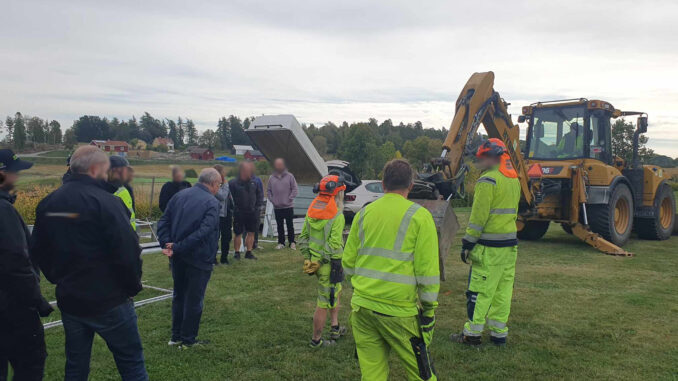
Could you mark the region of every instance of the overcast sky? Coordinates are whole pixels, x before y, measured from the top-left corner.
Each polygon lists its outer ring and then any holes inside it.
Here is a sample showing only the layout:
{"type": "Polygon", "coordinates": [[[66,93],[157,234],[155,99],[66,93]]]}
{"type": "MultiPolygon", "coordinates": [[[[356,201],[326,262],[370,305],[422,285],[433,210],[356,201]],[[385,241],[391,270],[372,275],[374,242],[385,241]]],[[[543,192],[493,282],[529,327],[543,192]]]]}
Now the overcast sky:
{"type": "Polygon", "coordinates": [[[421,120],[425,127],[448,127],[453,117],[455,99],[472,72],[492,70],[496,75],[495,89],[508,101],[515,120],[521,106],[535,101],[577,97],[607,100],[619,109],[644,111],[649,114],[649,145],[659,153],[678,157],[678,1],[605,1],[464,1],[415,1],[319,0],[131,1],[56,1],[4,0],[0,12],[0,116],[21,113],[57,120],[66,128],[82,114],[126,118],[147,111],[157,118],[191,117],[201,129],[214,128],[219,117],[233,113],[241,117],[289,112],[306,124],[392,118],[395,123],[421,120]]]}

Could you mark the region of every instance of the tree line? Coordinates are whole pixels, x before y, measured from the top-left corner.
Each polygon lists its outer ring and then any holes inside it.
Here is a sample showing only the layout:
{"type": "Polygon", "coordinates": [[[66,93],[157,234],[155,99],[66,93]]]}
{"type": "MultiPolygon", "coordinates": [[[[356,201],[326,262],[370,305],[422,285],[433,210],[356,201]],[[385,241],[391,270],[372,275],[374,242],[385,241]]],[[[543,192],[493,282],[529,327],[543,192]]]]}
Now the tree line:
{"type": "Polygon", "coordinates": [[[0,119],[0,132],[5,132],[5,141],[18,150],[25,148],[28,143],[43,144],[61,144],[62,140],[62,133],[60,123],[55,120],[42,119],[38,117],[29,117],[18,112],[13,116],[8,116],[4,122],[0,119]]]}

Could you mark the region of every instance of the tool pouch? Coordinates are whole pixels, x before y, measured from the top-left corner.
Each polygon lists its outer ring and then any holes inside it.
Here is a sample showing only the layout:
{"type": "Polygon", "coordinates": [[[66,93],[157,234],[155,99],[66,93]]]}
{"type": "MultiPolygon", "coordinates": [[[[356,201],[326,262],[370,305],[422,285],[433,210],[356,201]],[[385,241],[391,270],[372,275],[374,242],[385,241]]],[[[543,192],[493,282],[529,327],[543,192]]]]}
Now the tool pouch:
{"type": "Polygon", "coordinates": [[[427,346],[421,338],[416,337],[412,337],[410,340],[415,356],[417,363],[420,377],[424,380],[429,380],[435,372],[432,362],[429,355],[427,346]]]}
{"type": "Polygon", "coordinates": [[[341,259],[331,259],[330,262],[331,269],[330,272],[330,284],[336,284],[343,282],[344,276],[343,269],[341,259]]]}

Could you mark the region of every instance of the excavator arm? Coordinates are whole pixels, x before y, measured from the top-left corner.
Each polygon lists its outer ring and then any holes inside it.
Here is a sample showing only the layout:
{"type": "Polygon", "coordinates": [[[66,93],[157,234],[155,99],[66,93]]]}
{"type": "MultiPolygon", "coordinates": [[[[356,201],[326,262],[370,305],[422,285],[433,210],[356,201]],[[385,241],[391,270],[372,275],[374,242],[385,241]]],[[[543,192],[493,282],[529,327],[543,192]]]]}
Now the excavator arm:
{"type": "Polygon", "coordinates": [[[517,170],[523,196],[528,205],[533,205],[533,195],[529,186],[527,170],[520,150],[519,131],[518,125],[514,125],[507,110],[507,104],[494,89],[494,72],[485,72],[483,73],[474,73],[464,87],[456,102],[456,111],[449,132],[443,145],[443,150],[440,159],[434,160],[433,166],[444,171],[449,178],[459,178],[465,170],[464,157],[473,152],[468,152],[468,144],[476,133],[479,125],[483,124],[490,138],[498,138],[506,144],[513,166],[517,170]]]}

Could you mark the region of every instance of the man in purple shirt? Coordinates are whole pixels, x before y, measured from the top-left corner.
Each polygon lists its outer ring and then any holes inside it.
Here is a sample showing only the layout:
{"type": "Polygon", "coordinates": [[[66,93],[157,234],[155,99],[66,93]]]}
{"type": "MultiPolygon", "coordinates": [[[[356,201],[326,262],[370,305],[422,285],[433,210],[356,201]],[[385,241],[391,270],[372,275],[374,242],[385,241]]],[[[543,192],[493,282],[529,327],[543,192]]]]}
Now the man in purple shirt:
{"type": "Polygon", "coordinates": [[[298,192],[296,180],[292,174],[287,171],[283,158],[277,158],[274,162],[274,172],[270,177],[268,181],[267,192],[267,196],[273,205],[277,227],[278,237],[278,244],[275,249],[281,249],[285,247],[285,224],[287,227],[287,235],[289,243],[291,249],[296,250],[294,226],[293,225],[294,211],[293,204],[298,192]]]}

